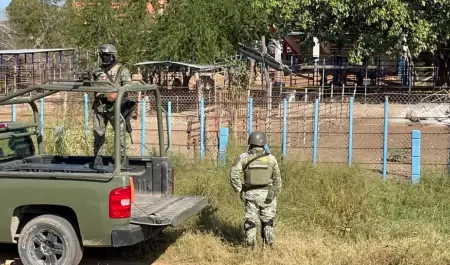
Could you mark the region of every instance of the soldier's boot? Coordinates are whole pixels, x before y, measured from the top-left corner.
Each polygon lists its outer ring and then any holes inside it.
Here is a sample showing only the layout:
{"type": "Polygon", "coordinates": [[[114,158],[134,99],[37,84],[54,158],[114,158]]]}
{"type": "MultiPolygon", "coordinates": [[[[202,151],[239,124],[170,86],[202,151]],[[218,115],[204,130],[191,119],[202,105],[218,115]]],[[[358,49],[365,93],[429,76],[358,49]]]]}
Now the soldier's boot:
{"type": "Polygon", "coordinates": [[[257,231],[256,224],[253,222],[247,219],[246,219],[244,223],[245,239],[245,245],[246,247],[250,247],[251,249],[255,249],[256,245],[256,239],[257,231]]]}
{"type": "Polygon", "coordinates": [[[274,241],[275,239],[273,225],[273,221],[272,219],[266,222],[262,222],[261,232],[263,240],[263,244],[264,246],[273,247],[274,241]]]}
{"type": "Polygon", "coordinates": [[[252,241],[246,241],[245,243],[245,247],[250,248],[252,250],[254,250],[256,246],[255,240],[250,240],[252,241]]]}
{"type": "Polygon", "coordinates": [[[98,156],[95,156],[93,160],[84,166],[86,167],[93,168],[91,169],[103,167],[103,158],[97,155],[98,156]]]}

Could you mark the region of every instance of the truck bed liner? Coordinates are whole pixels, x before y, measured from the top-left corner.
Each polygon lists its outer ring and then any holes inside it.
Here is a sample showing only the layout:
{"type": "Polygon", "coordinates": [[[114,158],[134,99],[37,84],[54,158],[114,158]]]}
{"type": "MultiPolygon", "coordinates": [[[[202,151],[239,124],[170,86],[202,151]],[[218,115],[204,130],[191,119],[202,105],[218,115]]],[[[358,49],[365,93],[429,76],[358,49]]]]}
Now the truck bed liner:
{"type": "Polygon", "coordinates": [[[177,226],[185,220],[202,210],[206,206],[208,202],[206,197],[194,196],[174,196],[166,197],[147,195],[136,195],[135,201],[132,205],[132,212],[131,223],[147,225],[168,226],[177,226]]]}
{"type": "MultiPolygon", "coordinates": [[[[109,158],[106,159],[108,163],[99,168],[93,168],[86,167],[84,166],[93,159],[89,157],[72,156],[63,157],[55,156],[35,156],[27,158],[18,161],[14,161],[0,165],[0,171],[37,172],[49,172],[72,173],[114,173],[114,164],[110,162],[109,158]]],[[[138,174],[144,173],[145,169],[145,165],[141,163],[141,164],[126,165],[122,166],[122,171],[131,172],[138,174]]]]}

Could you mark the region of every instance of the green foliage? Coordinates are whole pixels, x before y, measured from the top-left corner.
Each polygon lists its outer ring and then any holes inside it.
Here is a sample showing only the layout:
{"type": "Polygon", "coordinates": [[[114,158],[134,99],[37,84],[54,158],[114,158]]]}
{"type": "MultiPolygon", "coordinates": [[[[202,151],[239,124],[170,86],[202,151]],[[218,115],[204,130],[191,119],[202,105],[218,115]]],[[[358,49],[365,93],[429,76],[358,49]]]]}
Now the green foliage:
{"type": "Polygon", "coordinates": [[[141,59],[147,45],[146,39],[150,22],[146,18],[146,7],[147,1],[143,0],[135,1],[117,1],[121,8],[116,8],[112,5],[110,0],[92,0],[90,1],[84,1],[84,6],[79,10],[71,8],[70,22],[71,32],[71,41],[81,49],[85,50],[94,51],[100,45],[104,43],[110,43],[115,45],[119,51],[119,59],[129,63],[133,63],[141,59]]]}
{"type": "Polygon", "coordinates": [[[235,46],[239,42],[248,43],[259,38],[261,32],[265,31],[266,25],[264,18],[261,18],[258,9],[252,8],[250,0],[231,0],[227,1],[209,0],[201,0],[197,1],[185,0],[171,0],[163,14],[157,17],[157,21],[152,31],[150,43],[152,58],[159,60],[168,60],[203,63],[208,63],[225,58],[233,54],[235,46]]]}
{"type": "Polygon", "coordinates": [[[17,46],[23,48],[31,47],[40,48],[52,46],[53,48],[61,47],[67,44],[65,37],[65,33],[66,29],[64,25],[67,17],[67,9],[62,7],[62,0],[14,0],[7,8],[8,18],[9,22],[13,28],[19,35],[19,41],[17,46]]]}
{"type": "Polygon", "coordinates": [[[282,22],[280,26],[292,29],[292,25],[285,22],[286,20],[291,21],[296,29],[306,32],[306,40],[311,40],[314,35],[323,41],[338,44],[341,48],[348,44],[353,44],[355,48],[351,50],[350,57],[351,62],[358,63],[363,57],[372,56],[379,52],[398,53],[400,48],[400,40],[405,33],[407,39],[407,43],[413,55],[417,56],[422,51],[433,51],[438,48],[438,43],[445,42],[450,34],[450,2],[445,0],[427,1],[416,0],[412,1],[390,0],[353,0],[349,1],[337,0],[309,0],[299,1],[284,0],[282,1],[267,1],[263,2],[257,1],[256,3],[264,6],[269,13],[274,13],[283,18],[274,21],[282,22]]]}
{"type": "MultiPolygon", "coordinates": [[[[162,14],[148,14],[146,7],[148,0],[126,0],[114,1],[114,7],[109,0],[83,0],[84,7],[78,10],[72,7],[72,1],[52,0],[14,0],[7,9],[9,21],[13,28],[21,36],[18,47],[57,47],[75,45],[84,51],[94,51],[97,46],[103,43],[114,43],[118,48],[121,61],[132,63],[141,60],[174,60],[199,63],[210,63],[223,60],[234,54],[237,42],[251,45],[265,35],[267,39],[280,37],[287,32],[294,30],[303,31],[302,43],[309,51],[314,35],[324,42],[335,43],[342,48],[349,44],[353,45],[349,58],[351,63],[359,63],[363,57],[372,58],[380,52],[396,55],[402,47],[401,39],[404,37],[413,57],[417,56],[422,52],[435,52],[439,68],[437,84],[441,85],[450,82],[448,72],[450,24],[450,2],[446,0],[425,1],[421,0],[404,1],[400,0],[276,0],[261,1],[253,0],[231,0],[227,1],[211,0],[170,0],[162,14]],[[274,33],[268,29],[273,25],[279,30],[274,33]]],[[[152,0],[153,5],[159,1],[152,0]]]]}

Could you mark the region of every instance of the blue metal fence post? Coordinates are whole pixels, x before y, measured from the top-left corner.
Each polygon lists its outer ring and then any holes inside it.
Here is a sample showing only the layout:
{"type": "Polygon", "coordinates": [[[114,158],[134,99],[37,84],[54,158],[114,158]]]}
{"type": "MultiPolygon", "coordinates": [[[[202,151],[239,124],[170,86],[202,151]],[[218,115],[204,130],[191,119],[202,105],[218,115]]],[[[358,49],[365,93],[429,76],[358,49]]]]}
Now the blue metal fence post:
{"type": "Polygon", "coordinates": [[[84,111],[85,127],[85,134],[88,135],[89,131],[89,116],[88,99],[88,95],[86,92],[84,95],[84,111]]]}
{"type": "Polygon", "coordinates": [[[226,160],[226,152],[228,143],[229,135],[229,128],[224,127],[220,127],[219,130],[219,163],[222,167],[225,164],[226,160]]]}
{"type": "Polygon", "coordinates": [[[350,97],[349,106],[349,120],[348,139],[348,166],[351,166],[352,162],[353,141],[353,120],[354,112],[354,98],[352,97],[350,97]]]}
{"type": "Polygon", "coordinates": [[[144,156],[146,147],[145,145],[146,143],[146,101],[144,97],[141,102],[142,106],[141,107],[141,156],[144,156]]]}
{"type": "Polygon", "coordinates": [[[411,137],[412,135],[411,146],[412,147],[411,154],[411,174],[412,172],[411,178],[412,184],[416,184],[418,183],[420,179],[421,167],[421,132],[420,130],[412,130],[411,137]]]}
{"type": "Polygon", "coordinates": [[[383,180],[385,181],[387,177],[387,166],[388,146],[388,119],[389,121],[388,108],[389,103],[388,100],[388,96],[385,97],[384,110],[384,118],[383,137],[383,157],[382,172],[383,180]]]}
{"type": "Polygon", "coordinates": [[[200,158],[203,159],[204,157],[204,129],[205,119],[204,114],[205,116],[204,109],[204,98],[202,98],[200,102],[200,158]]]}
{"type": "Polygon", "coordinates": [[[168,119],[167,123],[168,137],[168,142],[170,143],[168,147],[168,151],[170,154],[171,150],[171,142],[172,144],[171,137],[171,124],[172,112],[172,108],[171,101],[168,101],[168,109],[167,113],[168,119]]]}
{"type": "Polygon", "coordinates": [[[12,121],[15,122],[16,120],[16,105],[14,104],[12,104],[12,121]]]}
{"type": "Polygon", "coordinates": [[[44,98],[41,98],[40,101],[40,123],[41,129],[40,133],[42,136],[42,141],[44,137],[44,98]]]}
{"type": "Polygon", "coordinates": [[[318,130],[319,112],[319,99],[317,98],[315,99],[314,108],[314,125],[313,132],[314,130],[313,143],[313,164],[315,167],[317,160],[317,152],[318,134],[318,130]]]}
{"type": "Polygon", "coordinates": [[[253,98],[251,98],[249,99],[248,108],[248,134],[250,135],[252,133],[253,117],[253,98]]]}
{"type": "Polygon", "coordinates": [[[283,122],[282,141],[282,149],[283,163],[286,163],[287,151],[287,100],[285,99],[283,99],[283,122]]]}

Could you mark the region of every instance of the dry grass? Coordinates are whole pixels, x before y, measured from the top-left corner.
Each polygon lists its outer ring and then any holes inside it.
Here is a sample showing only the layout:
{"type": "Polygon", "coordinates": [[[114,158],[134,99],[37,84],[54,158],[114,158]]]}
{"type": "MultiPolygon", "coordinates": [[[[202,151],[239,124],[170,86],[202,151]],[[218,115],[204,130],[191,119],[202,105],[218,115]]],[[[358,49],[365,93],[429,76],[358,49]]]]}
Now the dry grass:
{"type": "MultiPolygon", "coordinates": [[[[277,243],[274,249],[249,251],[241,246],[242,239],[243,205],[231,189],[228,177],[230,164],[241,150],[230,148],[227,164],[221,167],[212,163],[186,160],[181,156],[174,156],[176,179],[175,193],[180,194],[208,196],[210,204],[202,213],[184,223],[181,227],[166,230],[164,239],[114,251],[109,258],[151,262],[155,264],[450,264],[450,180],[448,176],[433,172],[424,173],[421,183],[413,187],[409,182],[391,180],[383,183],[378,174],[355,167],[351,168],[335,166],[313,168],[310,164],[291,163],[282,166],[283,188],[280,196],[276,228],[277,243]]],[[[55,141],[54,130],[47,130],[45,148],[48,153],[82,154],[90,153],[93,138],[84,136],[82,124],[76,125],[63,123],[66,132],[60,144],[55,141]]],[[[46,120],[47,127],[56,126],[46,120]]]]}
{"type": "Polygon", "coordinates": [[[276,221],[277,245],[273,250],[250,252],[239,245],[242,235],[243,207],[237,197],[232,193],[228,183],[227,168],[219,169],[209,165],[191,166],[177,164],[184,167],[183,174],[177,174],[177,192],[184,194],[201,194],[209,197],[211,206],[197,218],[184,226],[185,232],[176,242],[171,244],[158,261],[169,264],[446,264],[450,262],[448,221],[450,221],[449,190],[450,182],[447,177],[433,174],[426,175],[421,183],[414,187],[404,182],[391,182],[383,183],[375,174],[356,168],[321,168],[315,169],[307,165],[290,164],[283,167],[284,188],[280,198],[278,217],[276,221]]]}

